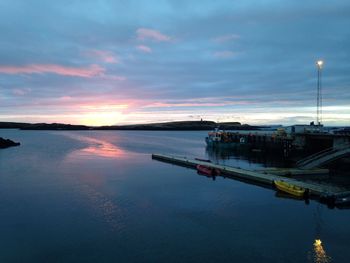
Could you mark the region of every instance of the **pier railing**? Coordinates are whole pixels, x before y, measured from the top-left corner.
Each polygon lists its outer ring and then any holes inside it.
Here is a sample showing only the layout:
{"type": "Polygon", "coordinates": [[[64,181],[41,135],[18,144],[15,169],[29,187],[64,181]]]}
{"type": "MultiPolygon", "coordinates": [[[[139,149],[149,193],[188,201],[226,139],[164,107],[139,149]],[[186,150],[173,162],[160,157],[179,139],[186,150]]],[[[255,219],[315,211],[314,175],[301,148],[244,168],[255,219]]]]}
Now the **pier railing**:
{"type": "Polygon", "coordinates": [[[303,168],[308,168],[308,169],[320,166],[340,158],[344,156],[345,155],[350,154],[350,144],[345,144],[343,147],[339,148],[328,148],[324,150],[311,155],[305,158],[300,160],[296,163],[298,167],[303,168]]]}

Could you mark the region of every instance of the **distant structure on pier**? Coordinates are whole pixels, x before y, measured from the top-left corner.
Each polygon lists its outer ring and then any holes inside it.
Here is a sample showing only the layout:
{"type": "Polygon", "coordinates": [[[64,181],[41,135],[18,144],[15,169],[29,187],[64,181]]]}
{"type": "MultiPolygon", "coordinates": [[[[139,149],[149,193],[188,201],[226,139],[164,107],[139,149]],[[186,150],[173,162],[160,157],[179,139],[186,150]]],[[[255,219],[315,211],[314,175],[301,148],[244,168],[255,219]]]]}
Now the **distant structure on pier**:
{"type": "Polygon", "coordinates": [[[317,69],[317,106],[316,121],[316,125],[321,125],[322,121],[322,71],[324,63],[322,60],[318,60],[316,63],[317,69]]]}

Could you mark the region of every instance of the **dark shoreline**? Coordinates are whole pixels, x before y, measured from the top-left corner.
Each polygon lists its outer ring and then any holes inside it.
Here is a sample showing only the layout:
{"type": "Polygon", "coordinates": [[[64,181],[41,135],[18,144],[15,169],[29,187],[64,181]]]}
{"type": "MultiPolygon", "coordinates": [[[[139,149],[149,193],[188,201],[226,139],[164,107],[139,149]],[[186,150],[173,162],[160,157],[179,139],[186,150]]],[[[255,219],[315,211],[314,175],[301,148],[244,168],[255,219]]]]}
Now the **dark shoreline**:
{"type": "Polygon", "coordinates": [[[19,142],[15,142],[9,139],[5,139],[1,137],[0,138],[0,149],[2,149],[15,146],[19,146],[20,144],[19,142]]]}
{"type": "Polygon", "coordinates": [[[123,125],[101,126],[95,127],[91,126],[66,124],[54,123],[49,124],[45,123],[37,123],[33,124],[29,123],[4,122],[0,122],[0,129],[10,129],[33,130],[138,130],[161,131],[191,131],[208,130],[212,130],[217,127],[221,129],[228,130],[258,130],[262,127],[258,126],[253,126],[246,124],[242,124],[238,122],[234,122],[218,123],[211,121],[179,121],[177,122],[155,123],[145,124],[123,125]]]}

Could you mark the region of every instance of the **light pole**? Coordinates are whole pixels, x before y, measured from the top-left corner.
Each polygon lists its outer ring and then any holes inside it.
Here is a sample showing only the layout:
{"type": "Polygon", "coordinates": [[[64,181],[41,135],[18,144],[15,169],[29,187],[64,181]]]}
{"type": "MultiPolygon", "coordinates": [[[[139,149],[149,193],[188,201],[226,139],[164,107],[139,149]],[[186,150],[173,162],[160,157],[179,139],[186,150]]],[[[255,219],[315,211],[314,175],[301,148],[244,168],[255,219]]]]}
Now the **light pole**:
{"type": "Polygon", "coordinates": [[[322,60],[318,60],[316,63],[317,69],[317,119],[316,121],[317,125],[321,125],[322,119],[322,81],[321,83],[322,70],[324,62],[322,60]]]}

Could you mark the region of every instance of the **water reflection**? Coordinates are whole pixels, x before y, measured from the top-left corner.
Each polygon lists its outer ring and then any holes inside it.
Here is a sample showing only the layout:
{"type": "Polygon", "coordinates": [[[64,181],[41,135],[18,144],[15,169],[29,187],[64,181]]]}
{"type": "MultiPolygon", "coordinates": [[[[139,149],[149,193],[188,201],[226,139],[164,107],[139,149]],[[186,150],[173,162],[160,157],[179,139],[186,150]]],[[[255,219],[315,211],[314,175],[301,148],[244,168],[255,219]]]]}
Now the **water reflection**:
{"type": "Polygon", "coordinates": [[[314,243],[313,244],[313,262],[316,263],[326,263],[331,262],[331,257],[327,255],[325,250],[324,249],[322,245],[322,241],[319,239],[315,239],[314,243]]]}
{"type": "Polygon", "coordinates": [[[222,163],[223,161],[235,159],[236,160],[244,160],[250,162],[248,163],[253,163],[262,164],[266,167],[290,167],[292,164],[290,160],[284,159],[282,155],[278,153],[270,152],[263,151],[259,149],[252,149],[244,145],[239,145],[229,148],[217,148],[207,147],[206,152],[209,158],[216,163],[222,163]]]}
{"type": "Polygon", "coordinates": [[[83,143],[85,147],[71,152],[65,157],[69,168],[76,171],[76,167],[72,167],[68,165],[72,161],[85,164],[84,168],[89,170],[89,173],[82,169],[80,173],[69,173],[69,180],[76,180],[75,183],[79,192],[83,197],[82,199],[86,205],[92,209],[94,215],[100,218],[110,226],[110,230],[120,233],[125,229],[125,218],[124,220],[125,211],[120,206],[120,200],[116,200],[103,192],[104,187],[106,183],[106,177],[104,173],[95,172],[95,173],[88,169],[87,167],[94,169],[96,163],[101,162],[98,158],[107,159],[115,159],[123,157],[128,157],[129,153],[106,140],[100,135],[98,139],[94,138],[94,137],[77,133],[66,133],[63,135],[83,143]],[[89,163],[85,163],[87,159],[89,163]]]}
{"type": "Polygon", "coordinates": [[[308,198],[296,196],[286,193],[277,190],[275,193],[275,197],[280,199],[293,200],[297,201],[301,201],[305,202],[305,204],[309,205],[309,200],[308,198]]]}
{"type": "Polygon", "coordinates": [[[74,151],[69,154],[68,159],[70,158],[74,159],[78,157],[99,157],[115,159],[113,158],[119,158],[126,155],[126,151],[109,142],[105,140],[99,139],[94,138],[77,134],[68,133],[64,135],[84,143],[88,145],[87,147],[74,151]]]}
{"type": "MultiPolygon", "coordinates": [[[[312,262],[317,263],[327,263],[331,261],[331,257],[329,257],[323,247],[322,242],[320,238],[316,238],[313,244],[313,249],[312,254],[313,254],[312,258],[312,262]]],[[[316,237],[319,237],[322,231],[322,226],[324,225],[324,221],[322,220],[323,206],[319,205],[318,204],[314,213],[315,223],[315,227],[316,237]]]]}
{"type": "Polygon", "coordinates": [[[110,230],[120,233],[125,230],[125,217],[124,219],[125,212],[121,208],[116,201],[112,200],[109,196],[104,193],[99,191],[92,186],[85,184],[80,186],[80,191],[87,199],[87,203],[98,217],[102,218],[107,224],[111,227],[110,230]]]}

